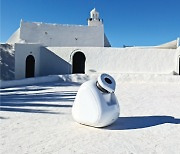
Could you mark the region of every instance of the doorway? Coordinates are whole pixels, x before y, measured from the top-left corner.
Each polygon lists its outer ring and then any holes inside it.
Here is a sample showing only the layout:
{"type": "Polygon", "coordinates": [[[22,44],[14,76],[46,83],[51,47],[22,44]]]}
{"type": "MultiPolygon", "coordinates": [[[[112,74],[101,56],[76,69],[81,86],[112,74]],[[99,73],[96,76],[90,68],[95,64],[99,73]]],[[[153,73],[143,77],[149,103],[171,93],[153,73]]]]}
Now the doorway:
{"type": "Polygon", "coordinates": [[[84,74],[85,72],[85,62],[86,58],[84,54],[85,53],[80,52],[76,52],[73,56],[72,63],[72,72],[73,74],[82,73],[84,74]]]}
{"type": "Polygon", "coordinates": [[[34,77],[35,67],[35,60],[34,56],[30,55],[28,57],[27,55],[26,62],[26,78],[34,77]]]}

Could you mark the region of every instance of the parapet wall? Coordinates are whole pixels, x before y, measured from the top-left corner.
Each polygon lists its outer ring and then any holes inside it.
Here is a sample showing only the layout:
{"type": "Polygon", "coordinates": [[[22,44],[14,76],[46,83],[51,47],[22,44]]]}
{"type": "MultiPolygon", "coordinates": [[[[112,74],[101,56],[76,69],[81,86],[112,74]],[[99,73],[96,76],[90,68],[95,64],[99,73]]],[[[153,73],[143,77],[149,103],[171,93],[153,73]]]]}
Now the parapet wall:
{"type": "Polygon", "coordinates": [[[59,75],[62,74],[71,74],[73,67],[73,55],[77,52],[82,52],[85,57],[85,74],[107,73],[111,73],[140,74],[171,74],[171,75],[180,73],[179,69],[180,53],[178,49],[167,49],[145,48],[116,48],[94,47],[44,47],[39,44],[15,44],[15,75],[16,79],[20,79],[25,78],[26,59],[28,55],[32,55],[35,59],[35,76],[59,75]]]}
{"type": "Polygon", "coordinates": [[[87,74],[95,72],[101,72],[122,73],[129,73],[162,74],[172,74],[176,73],[179,74],[179,58],[180,54],[177,49],[166,49],[144,48],[107,48],[91,47],[71,48],[67,48],[49,47],[48,49],[69,63],[72,64],[72,56],[76,51],[80,51],[83,52],[86,58],[85,67],[85,71],[87,74]]]}

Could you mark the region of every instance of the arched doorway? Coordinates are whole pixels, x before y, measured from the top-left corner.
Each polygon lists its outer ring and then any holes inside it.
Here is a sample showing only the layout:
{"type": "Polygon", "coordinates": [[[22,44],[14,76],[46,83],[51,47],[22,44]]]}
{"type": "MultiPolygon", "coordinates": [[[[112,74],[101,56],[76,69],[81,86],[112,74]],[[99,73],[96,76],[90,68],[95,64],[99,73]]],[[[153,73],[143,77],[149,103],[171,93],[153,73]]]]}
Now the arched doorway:
{"type": "Polygon", "coordinates": [[[26,78],[33,77],[34,77],[35,67],[35,60],[34,56],[30,55],[28,57],[27,55],[26,62],[26,78]]]}
{"type": "Polygon", "coordinates": [[[86,58],[84,54],[84,53],[77,51],[79,52],[74,53],[72,61],[72,72],[73,74],[80,73],[85,73],[85,62],[86,58]]]}

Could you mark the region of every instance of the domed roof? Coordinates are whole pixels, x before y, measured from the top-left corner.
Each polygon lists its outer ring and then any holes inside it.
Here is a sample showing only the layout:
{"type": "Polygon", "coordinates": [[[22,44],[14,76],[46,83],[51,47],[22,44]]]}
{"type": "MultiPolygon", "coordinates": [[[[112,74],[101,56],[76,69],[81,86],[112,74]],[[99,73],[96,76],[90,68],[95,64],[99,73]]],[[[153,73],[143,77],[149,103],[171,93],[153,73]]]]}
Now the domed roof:
{"type": "Polygon", "coordinates": [[[93,13],[97,12],[95,8],[91,10],[91,13],[93,13]]]}

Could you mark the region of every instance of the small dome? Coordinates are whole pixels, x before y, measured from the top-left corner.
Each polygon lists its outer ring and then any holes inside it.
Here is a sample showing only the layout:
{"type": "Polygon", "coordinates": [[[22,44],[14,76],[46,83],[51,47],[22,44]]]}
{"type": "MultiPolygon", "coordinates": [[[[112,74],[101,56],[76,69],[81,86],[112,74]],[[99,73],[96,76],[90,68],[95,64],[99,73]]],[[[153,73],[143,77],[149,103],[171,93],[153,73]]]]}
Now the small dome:
{"type": "Polygon", "coordinates": [[[93,20],[98,20],[99,18],[99,12],[97,12],[95,8],[90,12],[90,18],[95,19],[93,20]]]}
{"type": "Polygon", "coordinates": [[[96,13],[97,12],[95,8],[91,10],[91,13],[96,13]]]}

